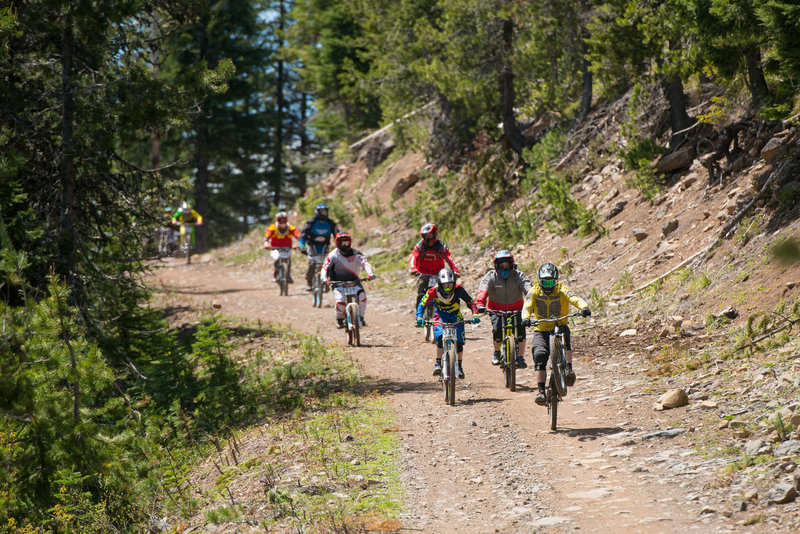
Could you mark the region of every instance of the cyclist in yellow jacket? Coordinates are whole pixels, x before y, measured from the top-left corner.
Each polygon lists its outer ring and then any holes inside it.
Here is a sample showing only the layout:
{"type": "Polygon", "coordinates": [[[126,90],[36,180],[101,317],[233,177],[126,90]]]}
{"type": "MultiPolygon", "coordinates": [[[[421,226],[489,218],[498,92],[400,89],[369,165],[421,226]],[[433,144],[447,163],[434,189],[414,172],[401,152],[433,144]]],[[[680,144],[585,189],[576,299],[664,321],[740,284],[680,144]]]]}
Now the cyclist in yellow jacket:
{"type": "MultiPolygon", "coordinates": [[[[527,327],[531,326],[531,316],[538,320],[564,316],[568,314],[570,304],[581,310],[581,314],[585,317],[591,316],[591,312],[586,302],[571,291],[566,285],[558,282],[558,268],[550,262],[542,264],[538,271],[538,286],[534,286],[526,299],[522,313],[522,326],[527,327]]],[[[535,376],[538,388],[538,392],[535,402],[539,405],[545,405],[546,401],[545,393],[546,365],[549,358],[549,337],[557,324],[553,322],[544,322],[535,326],[535,330],[532,339],[532,353],[535,365],[535,376]]],[[[576,376],[572,366],[572,354],[570,333],[566,318],[557,323],[565,329],[564,335],[567,372],[566,381],[568,386],[573,386],[576,376]]]]}

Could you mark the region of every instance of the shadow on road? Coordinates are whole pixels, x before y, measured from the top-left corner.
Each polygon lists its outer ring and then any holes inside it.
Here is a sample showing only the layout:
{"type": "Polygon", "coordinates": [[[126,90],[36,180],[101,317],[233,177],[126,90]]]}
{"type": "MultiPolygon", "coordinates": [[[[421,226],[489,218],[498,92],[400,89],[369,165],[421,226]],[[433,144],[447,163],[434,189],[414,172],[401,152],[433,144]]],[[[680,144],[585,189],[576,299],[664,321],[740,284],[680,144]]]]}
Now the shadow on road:
{"type": "Polygon", "coordinates": [[[619,427],[595,427],[591,428],[569,429],[562,429],[561,432],[566,434],[571,437],[577,437],[579,441],[593,441],[600,437],[619,433],[624,431],[624,429],[619,427]]]}

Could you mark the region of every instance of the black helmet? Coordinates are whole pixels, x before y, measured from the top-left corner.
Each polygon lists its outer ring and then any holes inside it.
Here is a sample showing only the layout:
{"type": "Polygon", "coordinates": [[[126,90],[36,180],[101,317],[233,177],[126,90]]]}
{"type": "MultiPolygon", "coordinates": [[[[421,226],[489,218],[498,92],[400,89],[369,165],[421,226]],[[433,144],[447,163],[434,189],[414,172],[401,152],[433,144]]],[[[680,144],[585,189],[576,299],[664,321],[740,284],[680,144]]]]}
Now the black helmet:
{"type": "Polygon", "coordinates": [[[548,262],[541,265],[538,271],[538,279],[541,289],[548,294],[552,292],[558,282],[558,268],[552,263],[548,262]]]}
{"type": "Polygon", "coordinates": [[[455,294],[456,281],[456,277],[453,271],[448,268],[443,268],[438,272],[437,289],[437,294],[442,301],[449,303],[453,298],[455,294]]]}

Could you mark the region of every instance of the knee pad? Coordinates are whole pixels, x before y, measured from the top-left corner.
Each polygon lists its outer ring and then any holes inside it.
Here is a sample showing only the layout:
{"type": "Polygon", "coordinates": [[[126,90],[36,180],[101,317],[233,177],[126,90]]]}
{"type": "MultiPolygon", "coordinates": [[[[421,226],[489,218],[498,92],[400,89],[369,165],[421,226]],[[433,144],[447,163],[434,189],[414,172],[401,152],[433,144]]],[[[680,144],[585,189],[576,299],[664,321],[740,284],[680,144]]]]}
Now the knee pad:
{"type": "Polygon", "coordinates": [[[546,370],[546,366],[548,358],[547,352],[543,350],[536,350],[533,354],[534,361],[535,365],[535,370],[539,371],[546,370]]]}

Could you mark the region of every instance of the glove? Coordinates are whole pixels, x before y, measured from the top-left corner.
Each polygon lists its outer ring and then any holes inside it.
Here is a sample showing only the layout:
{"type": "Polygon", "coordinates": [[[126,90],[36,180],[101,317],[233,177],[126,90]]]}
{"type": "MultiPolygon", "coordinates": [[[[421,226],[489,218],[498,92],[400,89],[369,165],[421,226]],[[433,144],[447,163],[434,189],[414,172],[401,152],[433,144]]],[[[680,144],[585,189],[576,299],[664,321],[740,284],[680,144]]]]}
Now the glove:
{"type": "Polygon", "coordinates": [[[307,250],[305,248],[301,248],[300,250],[301,254],[306,255],[308,254],[307,250]]]}
{"type": "Polygon", "coordinates": [[[416,325],[421,327],[421,325],[422,327],[424,322],[423,319],[421,317],[417,317],[416,321],[416,325]]]}
{"type": "Polygon", "coordinates": [[[482,314],[486,313],[486,308],[481,306],[480,305],[477,309],[477,313],[482,314]]]}
{"type": "Polygon", "coordinates": [[[374,275],[369,275],[367,278],[367,280],[371,280],[370,281],[375,279],[377,277],[374,275]]]}
{"type": "Polygon", "coordinates": [[[584,317],[592,316],[591,315],[591,311],[588,307],[584,307],[581,311],[581,315],[584,317]]]}
{"type": "Polygon", "coordinates": [[[480,323],[480,319],[477,315],[473,315],[472,318],[472,323],[474,324],[478,324],[480,323]]]}
{"type": "Polygon", "coordinates": [[[268,242],[264,242],[263,247],[265,249],[270,249],[269,243],[268,242]]]}
{"type": "Polygon", "coordinates": [[[416,271],[410,271],[410,276],[414,276],[414,277],[418,276],[419,273],[416,271]]]}
{"type": "Polygon", "coordinates": [[[198,221],[196,224],[196,226],[202,226],[203,222],[202,224],[202,221],[198,221]]]}
{"type": "Polygon", "coordinates": [[[531,326],[531,320],[528,318],[524,319],[522,319],[521,324],[523,327],[527,328],[531,326]]]}
{"type": "Polygon", "coordinates": [[[330,280],[326,278],[321,278],[321,283],[328,285],[330,284],[330,280]]]}

